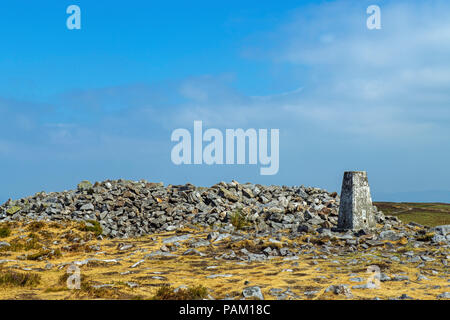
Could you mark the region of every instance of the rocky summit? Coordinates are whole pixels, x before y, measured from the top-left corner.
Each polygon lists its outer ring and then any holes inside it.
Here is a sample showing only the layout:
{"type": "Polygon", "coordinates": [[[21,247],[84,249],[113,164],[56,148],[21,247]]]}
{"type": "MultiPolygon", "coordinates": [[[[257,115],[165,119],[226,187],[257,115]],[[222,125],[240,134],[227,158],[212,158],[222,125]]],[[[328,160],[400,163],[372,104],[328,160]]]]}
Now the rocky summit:
{"type": "MultiPolygon", "coordinates": [[[[155,183],[144,181],[109,180],[92,184],[88,181],[79,182],[76,190],[46,193],[41,191],[32,196],[17,200],[9,200],[0,207],[0,222],[33,220],[34,221],[86,221],[88,225],[98,222],[102,236],[113,238],[129,238],[167,231],[173,231],[188,225],[203,227],[221,228],[229,232],[240,229],[262,234],[275,234],[280,231],[287,231],[293,236],[308,233],[317,233],[325,235],[343,235],[342,230],[337,228],[340,202],[339,194],[318,188],[299,186],[266,186],[248,183],[241,184],[234,180],[230,183],[222,182],[210,187],[197,187],[191,184],[165,186],[161,183],[155,183]]],[[[450,235],[446,226],[427,230],[426,226],[415,233],[409,233],[401,228],[403,223],[395,216],[386,216],[373,205],[372,212],[378,226],[378,230],[351,230],[346,233],[360,236],[375,232],[380,240],[398,240],[403,237],[420,238],[433,231],[432,240],[437,243],[449,243],[450,235]]]]}
{"type": "MultiPolygon", "coordinates": [[[[243,228],[259,232],[276,232],[280,230],[289,230],[293,233],[312,232],[331,232],[337,225],[340,200],[336,192],[331,193],[318,188],[299,186],[265,186],[249,183],[241,184],[235,181],[229,183],[221,182],[208,188],[195,186],[190,184],[165,186],[161,183],[153,183],[144,181],[110,180],[93,184],[87,181],[80,182],[76,190],[49,193],[41,192],[29,197],[14,201],[10,200],[0,207],[0,221],[34,220],[53,221],[75,220],[98,221],[101,226],[103,236],[124,238],[135,237],[165,231],[175,230],[188,223],[204,227],[218,226],[228,228],[243,228]]],[[[385,223],[385,217],[373,206],[373,211],[378,223],[385,223]]],[[[399,222],[395,219],[391,219],[390,224],[399,222]]]]}
{"type": "Polygon", "coordinates": [[[207,188],[189,184],[177,186],[143,181],[116,180],[92,183],[81,181],[76,190],[48,193],[41,192],[27,198],[6,201],[0,208],[0,273],[1,299],[32,298],[47,299],[283,299],[448,299],[449,289],[450,225],[426,226],[414,222],[403,223],[397,217],[385,215],[373,205],[369,210],[376,221],[376,227],[344,230],[337,227],[340,203],[338,193],[310,187],[264,186],[250,183],[222,182],[207,188]],[[67,284],[68,272],[74,268],[81,271],[81,288],[73,291],[67,284]]]}

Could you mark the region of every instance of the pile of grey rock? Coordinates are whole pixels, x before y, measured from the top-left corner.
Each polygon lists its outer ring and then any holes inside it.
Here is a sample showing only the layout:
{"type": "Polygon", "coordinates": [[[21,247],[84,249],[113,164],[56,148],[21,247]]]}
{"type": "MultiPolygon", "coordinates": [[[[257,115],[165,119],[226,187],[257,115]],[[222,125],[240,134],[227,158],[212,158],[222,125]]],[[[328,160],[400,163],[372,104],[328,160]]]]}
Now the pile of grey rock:
{"type": "MultiPolygon", "coordinates": [[[[331,193],[321,189],[301,186],[265,186],[249,183],[241,184],[235,181],[229,183],[221,182],[208,188],[195,186],[191,184],[165,186],[161,183],[153,183],[145,181],[109,180],[102,182],[97,182],[93,185],[87,181],[81,182],[76,190],[49,193],[41,192],[29,197],[17,200],[9,200],[0,207],[0,221],[27,220],[25,219],[52,221],[75,220],[95,220],[100,222],[105,236],[114,237],[134,237],[164,231],[171,231],[188,224],[204,227],[211,226],[231,227],[230,223],[234,214],[238,214],[248,228],[261,232],[273,230],[277,231],[289,229],[296,232],[310,232],[321,228],[332,229],[338,224],[339,195],[335,192],[331,193]]],[[[386,217],[374,207],[378,223],[383,223],[386,217]]]]}

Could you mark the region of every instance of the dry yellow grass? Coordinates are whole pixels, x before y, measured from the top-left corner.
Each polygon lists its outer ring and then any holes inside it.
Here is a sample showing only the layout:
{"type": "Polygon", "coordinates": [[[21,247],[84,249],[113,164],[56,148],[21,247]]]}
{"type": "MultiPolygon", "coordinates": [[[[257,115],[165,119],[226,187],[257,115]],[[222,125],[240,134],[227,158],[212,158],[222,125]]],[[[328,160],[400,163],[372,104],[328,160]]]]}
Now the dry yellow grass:
{"type": "MultiPolygon", "coordinates": [[[[237,251],[242,248],[252,249],[252,240],[233,243],[226,240],[218,245],[213,245],[197,248],[207,256],[191,255],[181,255],[189,248],[184,242],[176,249],[177,257],[156,257],[144,259],[145,255],[160,249],[163,244],[162,240],[179,233],[170,232],[133,239],[113,239],[97,240],[93,233],[80,231],[76,223],[66,223],[62,224],[48,223],[36,230],[36,226],[30,226],[23,223],[16,223],[10,226],[12,232],[1,241],[15,242],[19,239],[37,239],[42,248],[38,249],[31,247],[10,251],[4,248],[0,252],[0,267],[4,270],[10,270],[39,274],[41,279],[39,283],[29,287],[11,286],[0,287],[0,299],[151,299],[162,285],[195,287],[201,284],[207,288],[210,295],[216,299],[222,299],[226,297],[241,298],[243,289],[248,286],[256,285],[260,287],[266,299],[277,299],[268,291],[272,288],[289,289],[295,299],[311,299],[303,293],[309,291],[320,291],[313,299],[341,299],[343,297],[323,292],[331,284],[346,284],[350,287],[360,283],[350,282],[350,273],[356,273],[355,277],[367,278],[366,268],[370,265],[379,265],[383,273],[407,275],[412,281],[383,282],[380,289],[352,289],[354,299],[371,299],[375,297],[386,299],[399,296],[405,293],[416,299],[435,299],[448,284],[447,277],[441,277],[446,272],[441,263],[429,262],[422,272],[430,280],[419,282],[415,281],[420,270],[409,264],[403,264],[391,261],[387,263],[381,257],[363,252],[359,252],[326,259],[316,259],[317,264],[312,263],[314,253],[301,255],[299,260],[284,261],[281,257],[262,262],[241,262],[234,260],[217,260],[213,257],[233,248],[237,251]],[[87,259],[100,259],[80,266],[82,278],[82,290],[69,290],[63,280],[69,264],[87,259]],[[42,260],[25,259],[43,249],[61,253],[43,256],[42,260]],[[368,259],[362,264],[348,264],[353,259],[364,257],[368,259]],[[226,274],[232,276],[212,278],[206,277],[215,274],[226,274]],[[126,244],[132,244],[132,248],[125,250],[118,249],[126,244]],[[431,269],[439,271],[437,275],[426,271],[431,269]],[[111,285],[108,287],[94,287],[103,284],[111,285]],[[142,260],[135,268],[130,267],[142,260]],[[78,238],[83,242],[73,243],[78,238]]],[[[194,233],[194,238],[205,240],[208,232],[186,229],[181,231],[194,233]]],[[[303,244],[307,237],[294,240],[281,239],[281,242],[303,244]]],[[[407,244],[400,241],[399,246],[407,244]]],[[[403,251],[412,249],[403,247],[403,251]]]]}

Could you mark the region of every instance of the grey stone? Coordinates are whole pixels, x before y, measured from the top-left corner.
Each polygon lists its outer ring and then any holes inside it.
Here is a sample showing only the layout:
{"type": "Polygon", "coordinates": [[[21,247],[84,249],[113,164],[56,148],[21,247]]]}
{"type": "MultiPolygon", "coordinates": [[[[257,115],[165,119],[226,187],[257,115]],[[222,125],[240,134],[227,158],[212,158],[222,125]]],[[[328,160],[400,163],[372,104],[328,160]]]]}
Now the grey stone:
{"type": "Polygon", "coordinates": [[[191,247],[196,248],[200,247],[209,246],[210,244],[210,242],[205,240],[200,240],[195,242],[190,245],[191,247]]]}
{"type": "MultiPolygon", "coordinates": [[[[337,235],[326,230],[335,231],[338,221],[339,197],[319,188],[306,187],[268,186],[222,182],[207,188],[197,187],[190,184],[164,187],[163,183],[153,183],[145,181],[108,180],[93,185],[89,182],[81,182],[78,189],[47,194],[42,192],[32,196],[14,201],[8,201],[0,206],[0,221],[31,220],[47,220],[51,221],[72,220],[95,220],[100,222],[104,237],[115,238],[135,237],[155,233],[174,231],[184,225],[197,229],[201,227],[213,227],[218,234],[212,241],[228,239],[232,242],[240,240],[230,222],[231,215],[238,209],[250,217],[249,231],[265,232],[270,237],[272,232],[281,231],[291,231],[292,237],[298,232],[313,232],[320,227],[321,237],[337,235]],[[5,212],[16,212],[11,215],[5,212]],[[20,210],[15,211],[18,206],[20,210]]],[[[175,234],[175,239],[166,239],[166,244],[185,241],[184,235],[175,234]]],[[[401,223],[391,218],[386,218],[386,223],[398,227],[401,223]]],[[[192,241],[191,247],[209,245],[202,241],[192,241]]],[[[350,239],[351,244],[347,250],[356,250],[357,241],[350,239]]],[[[227,253],[223,258],[239,259],[241,258],[227,253]]],[[[289,255],[292,253],[284,250],[273,254],[289,255]]],[[[262,259],[262,257],[248,255],[249,259],[262,259]]],[[[378,219],[382,215],[374,209],[378,219]]]]}
{"type": "Polygon", "coordinates": [[[343,295],[349,298],[353,297],[351,290],[349,289],[347,285],[341,284],[339,285],[332,285],[328,287],[325,291],[326,292],[331,292],[337,295],[343,295]]]}
{"type": "Polygon", "coordinates": [[[127,285],[131,288],[135,288],[139,287],[139,284],[138,284],[134,282],[126,282],[127,285]]]}
{"type": "Polygon", "coordinates": [[[397,231],[392,230],[388,230],[386,231],[382,231],[379,235],[378,239],[381,240],[397,241],[401,239],[404,235],[404,234],[396,232],[397,231]]]}
{"type": "Polygon", "coordinates": [[[431,257],[423,255],[419,257],[421,258],[421,259],[426,262],[430,262],[435,261],[435,259],[431,257]]]}
{"type": "Polygon", "coordinates": [[[183,254],[184,255],[195,255],[202,256],[202,257],[207,255],[195,249],[189,248],[191,249],[186,250],[183,254]]]}
{"type": "Polygon", "coordinates": [[[420,274],[419,274],[417,278],[417,281],[427,281],[430,279],[425,276],[420,274]]]}
{"type": "Polygon", "coordinates": [[[318,294],[319,292],[320,291],[313,290],[311,291],[306,291],[305,290],[304,295],[309,296],[314,296],[318,294]]]}
{"type": "Polygon", "coordinates": [[[97,285],[92,285],[92,288],[97,289],[108,288],[112,288],[115,286],[112,284],[101,284],[97,285]]]}
{"type": "Polygon", "coordinates": [[[120,246],[119,245],[119,250],[122,251],[128,250],[134,247],[134,245],[132,244],[124,244],[120,246]]]}
{"type": "Polygon", "coordinates": [[[380,281],[384,282],[389,281],[393,280],[388,276],[388,275],[384,273],[380,273],[380,281]]]}
{"type": "Polygon", "coordinates": [[[345,172],[343,178],[338,220],[338,228],[346,230],[372,229],[376,227],[376,223],[368,181],[366,172],[362,171],[356,172],[345,172]]]}
{"type": "Polygon", "coordinates": [[[4,241],[0,241],[0,248],[6,247],[10,247],[11,246],[8,242],[4,241]]]}
{"type": "Polygon", "coordinates": [[[370,282],[368,283],[367,283],[359,285],[352,286],[352,289],[375,289],[377,288],[376,284],[370,282]]]}
{"type": "Polygon", "coordinates": [[[145,262],[145,260],[141,260],[137,262],[130,267],[131,268],[136,268],[137,267],[144,262],[145,262]]]}
{"type": "Polygon", "coordinates": [[[176,257],[178,256],[172,253],[167,252],[163,252],[159,250],[157,251],[155,251],[144,256],[144,259],[148,259],[162,256],[167,257],[176,257]]]}
{"type": "Polygon", "coordinates": [[[94,205],[91,203],[87,203],[89,204],[85,204],[81,206],[80,210],[88,211],[89,209],[90,211],[94,210],[94,205]]]}
{"type": "Polygon", "coordinates": [[[353,282],[362,282],[365,280],[361,277],[357,277],[355,278],[350,278],[349,280],[353,282]]]}
{"type": "Polygon", "coordinates": [[[174,236],[169,238],[163,239],[163,243],[166,244],[170,244],[175,242],[184,241],[188,240],[191,236],[190,234],[186,234],[184,235],[178,236],[174,236]]]}
{"type": "Polygon", "coordinates": [[[222,278],[226,278],[234,276],[231,274],[214,274],[212,275],[208,275],[207,278],[209,279],[222,278]]]}
{"type": "Polygon", "coordinates": [[[392,281],[409,281],[409,277],[405,275],[394,275],[392,279],[392,281]]]}
{"type": "Polygon", "coordinates": [[[438,295],[437,298],[440,299],[450,299],[450,292],[445,292],[443,293],[438,295]]]}
{"type": "Polygon", "coordinates": [[[431,231],[439,234],[445,236],[448,234],[450,234],[450,225],[440,225],[442,226],[437,226],[432,228],[431,231]]]}
{"type": "Polygon", "coordinates": [[[260,300],[264,300],[264,297],[261,291],[261,288],[257,286],[251,286],[253,287],[248,287],[243,289],[243,294],[244,298],[255,298],[260,300]]]}

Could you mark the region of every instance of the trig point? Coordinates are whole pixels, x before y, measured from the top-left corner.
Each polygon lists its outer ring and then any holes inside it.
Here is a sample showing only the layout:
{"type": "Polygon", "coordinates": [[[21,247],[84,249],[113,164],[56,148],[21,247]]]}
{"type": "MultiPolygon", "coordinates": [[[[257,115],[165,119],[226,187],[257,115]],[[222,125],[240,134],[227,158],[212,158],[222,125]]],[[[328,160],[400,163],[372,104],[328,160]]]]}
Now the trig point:
{"type": "Polygon", "coordinates": [[[376,222],[375,218],[367,175],[366,171],[350,171],[344,173],[341,192],[338,222],[338,229],[345,230],[350,230],[371,229],[376,227],[376,222]]]}

